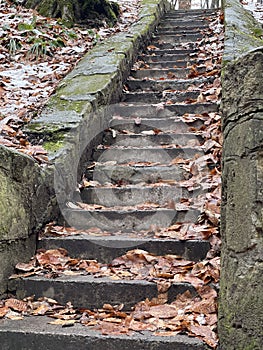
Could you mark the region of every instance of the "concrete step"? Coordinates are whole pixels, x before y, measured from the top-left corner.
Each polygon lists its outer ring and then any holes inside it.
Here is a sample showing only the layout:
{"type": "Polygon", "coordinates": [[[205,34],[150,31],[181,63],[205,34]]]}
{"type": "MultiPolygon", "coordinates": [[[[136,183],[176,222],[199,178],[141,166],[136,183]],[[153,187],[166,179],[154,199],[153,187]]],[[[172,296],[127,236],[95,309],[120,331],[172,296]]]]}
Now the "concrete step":
{"type": "Polygon", "coordinates": [[[48,323],[53,319],[43,316],[36,316],[34,317],[27,317],[19,321],[6,320],[1,320],[0,327],[1,350],[8,350],[66,350],[125,350],[132,350],[136,349],[151,350],[155,349],[170,350],[208,350],[208,347],[199,339],[182,335],[177,335],[172,337],[152,336],[147,332],[137,332],[132,335],[110,335],[106,336],[95,330],[77,323],[73,327],[66,327],[56,326],[48,323]]]}
{"type": "Polygon", "coordinates": [[[153,46],[156,41],[159,42],[169,43],[173,44],[189,42],[194,42],[201,39],[203,36],[203,34],[201,33],[196,32],[192,33],[188,33],[168,34],[155,34],[153,37],[153,46]]]}
{"type": "Polygon", "coordinates": [[[161,22],[158,28],[170,27],[173,28],[179,28],[197,27],[208,24],[209,26],[209,21],[205,21],[204,19],[200,18],[196,18],[191,20],[188,18],[177,18],[169,17],[171,18],[167,18],[161,22]]]}
{"type": "Polygon", "coordinates": [[[168,31],[174,31],[174,33],[183,31],[188,32],[193,32],[202,30],[203,31],[208,31],[209,29],[209,23],[205,22],[197,21],[193,21],[190,23],[184,22],[174,19],[168,19],[167,21],[163,22],[160,23],[156,30],[157,32],[168,31]]]}
{"type": "MultiPolygon", "coordinates": [[[[151,79],[133,79],[129,78],[125,84],[129,91],[136,91],[134,90],[143,91],[157,91],[161,92],[165,90],[187,90],[191,86],[197,86],[203,83],[211,83],[214,81],[214,77],[203,77],[201,76],[196,78],[190,79],[167,79],[163,80],[157,79],[155,80],[151,79]]],[[[158,75],[158,69],[157,72],[158,75]]]]}
{"type": "Polygon", "coordinates": [[[197,16],[203,16],[207,17],[208,16],[210,17],[217,14],[217,9],[213,8],[208,8],[204,9],[177,9],[171,10],[164,15],[164,18],[171,17],[169,16],[181,17],[179,18],[185,17],[189,17],[193,18],[197,16]]]}
{"type": "Polygon", "coordinates": [[[155,34],[168,35],[186,34],[190,34],[204,32],[210,27],[206,24],[202,24],[204,25],[196,26],[178,27],[174,27],[172,28],[168,26],[168,27],[163,26],[157,28],[155,34]]]}
{"type": "Polygon", "coordinates": [[[162,40],[154,39],[152,42],[153,47],[155,47],[160,50],[180,50],[188,49],[193,51],[198,49],[198,43],[196,38],[194,41],[186,40],[182,40],[175,42],[170,43],[162,40]]]}
{"type": "Polygon", "coordinates": [[[144,54],[139,56],[138,59],[140,61],[153,62],[157,62],[164,63],[167,61],[172,61],[176,62],[177,61],[183,61],[187,62],[190,58],[193,59],[198,59],[197,52],[193,52],[181,53],[183,52],[177,53],[169,53],[159,50],[158,52],[149,54],[144,54]]]}
{"type": "Polygon", "coordinates": [[[185,55],[198,54],[198,50],[196,47],[192,48],[185,48],[187,47],[181,48],[167,48],[169,49],[163,48],[163,49],[153,45],[151,45],[146,48],[148,49],[144,51],[143,54],[148,54],[153,55],[151,54],[164,55],[185,55]]]}
{"type": "Polygon", "coordinates": [[[160,183],[160,185],[155,184],[154,186],[149,185],[139,186],[130,185],[118,187],[109,187],[84,188],[81,192],[81,198],[83,202],[91,204],[99,204],[107,207],[114,206],[134,206],[146,202],[157,204],[161,207],[166,205],[168,201],[172,201],[175,203],[180,203],[180,198],[186,198],[190,199],[196,195],[192,191],[188,191],[187,188],[177,185],[167,185],[160,183]]]}
{"type": "MultiPolygon", "coordinates": [[[[166,68],[159,69],[161,68],[153,69],[142,68],[138,70],[132,70],[131,72],[131,76],[136,79],[142,79],[149,78],[158,79],[162,78],[169,79],[186,79],[191,72],[191,68],[172,68],[164,69],[166,68]]],[[[202,74],[206,72],[206,67],[201,65],[196,67],[196,71],[200,74],[202,74]]]]}
{"type": "Polygon", "coordinates": [[[91,260],[95,259],[103,263],[111,263],[113,259],[125,254],[130,249],[141,249],[156,255],[165,255],[170,254],[180,256],[187,260],[200,261],[204,259],[210,248],[210,242],[203,240],[181,240],[165,238],[166,239],[159,239],[148,236],[144,237],[145,233],[141,232],[135,233],[131,235],[124,234],[120,235],[114,235],[114,231],[111,236],[94,236],[86,234],[87,233],[72,236],[58,237],[48,237],[41,239],[38,243],[38,249],[46,249],[44,250],[62,248],[66,249],[72,258],[87,259],[91,260]]]}
{"type": "MultiPolygon", "coordinates": [[[[134,118],[139,117],[146,120],[144,122],[147,125],[151,125],[155,128],[154,124],[150,124],[146,121],[147,118],[151,119],[170,118],[186,114],[200,114],[205,113],[214,112],[218,111],[218,105],[215,103],[205,103],[183,104],[169,104],[161,106],[150,104],[137,103],[135,104],[122,104],[118,106],[118,115],[123,117],[127,117],[131,116],[134,118]]],[[[110,128],[117,124],[121,124],[123,122],[119,119],[113,119],[110,124],[110,128]]],[[[168,129],[161,129],[163,131],[168,129]]]]}
{"type": "Polygon", "coordinates": [[[181,91],[173,92],[168,92],[166,93],[165,91],[162,93],[163,97],[159,97],[160,93],[152,92],[144,92],[140,91],[128,92],[124,92],[122,97],[122,101],[125,102],[130,103],[135,102],[154,103],[158,103],[162,102],[169,101],[169,103],[178,103],[182,102],[183,103],[196,102],[197,99],[200,94],[200,91],[196,90],[198,91],[193,91],[179,92],[181,91]]]}
{"type": "MultiPolygon", "coordinates": [[[[137,303],[147,298],[151,299],[158,296],[157,283],[134,279],[133,280],[123,279],[117,280],[106,277],[97,278],[91,275],[64,275],[51,279],[41,275],[9,281],[9,290],[17,290],[17,296],[22,299],[27,296],[34,295],[36,299],[44,296],[48,298],[54,299],[59,303],[64,305],[70,301],[76,308],[100,308],[105,304],[109,304],[113,305],[124,304],[125,310],[129,310],[137,303]]],[[[172,295],[174,299],[178,294],[183,293],[187,290],[194,292],[193,286],[189,283],[175,283],[172,289],[172,295]]]]}
{"type": "Polygon", "coordinates": [[[158,147],[154,144],[152,147],[142,148],[143,147],[123,148],[119,148],[112,146],[110,148],[98,149],[94,151],[93,156],[93,160],[103,162],[115,161],[119,164],[130,162],[159,162],[163,164],[170,164],[172,160],[178,157],[185,159],[190,158],[197,156],[201,156],[204,154],[201,148],[184,147],[182,148],[176,147],[172,144],[170,149],[168,146],[164,147],[158,147]]]}
{"type": "MultiPolygon", "coordinates": [[[[143,117],[141,110],[134,110],[134,114],[132,118],[126,117],[119,119],[112,119],[110,123],[110,127],[121,132],[124,130],[135,133],[152,130],[153,131],[156,129],[160,130],[163,132],[170,132],[173,130],[179,133],[184,133],[188,131],[190,127],[199,128],[204,124],[202,120],[197,118],[196,120],[189,122],[183,122],[177,114],[176,116],[176,112],[184,112],[180,109],[181,105],[174,105],[175,111],[167,109],[163,114],[155,118],[154,115],[157,114],[156,109],[154,109],[151,115],[146,115],[146,118],[143,117]],[[139,124],[135,122],[137,117],[141,118],[139,124]],[[175,116],[170,118],[170,115],[175,116]]],[[[127,110],[123,110],[123,114],[127,110]]]]}
{"type": "Polygon", "coordinates": [[[149,230],[152,225],[155,225],[159,227],[168,227],[177,222],[196,223],[200,215],[200,211],[195,209],[184,210],[180,210],[161,208],[146,209],[142,210],[135,207],[128,209],[124,207],[116,209],[113,207],[109,209],[92,210],[72,209],[63,209],[64,218],[60,218],[60,223],[64,224],[65,220],[71,225],[81,230],[85,230],[93,227],[97,227],[103,230],[128,232],[133,231],[149,230]]]}
{"type": "Polygon", "coordinates": [[[91,180],[97,181],[102,185],[106,183],[119,184],[123,182],[129,184],[133,184],[135,185],[142,182],[147,183],[157,183],[160,179],[167,180],[173,179],[175,181],[180,181],[189,178],[189,173],[185,170],[179,166],[173,165],[169,166],[161,165],[149,166],[137,165],[121,165],[113,164],[115,165],[96,164],[92,170],[88,169],[85,173],[86,179],[91,180]]]}
{"type": "Polygon", "coordinates": [[[159,69],[178,68],[187,68],[187,66],[197,63],[203,64],[205,62],[201,60],[200,61],[200,62],[195,59],[190,60],[186,61],[187,60],[167,61],[159,61],[155,58],[153,61],[152,56],[148,56],[147,58],[141,58],[141,67],[145,69],[159,69]]]}
{"type": "Polygon", "coordinates": [[[201,135],[193,133],[176,133],[172,134],[166,133],[160,133],[154,134],[154,130],[152,135],[146,135],[142,133],[134,134],[128,134],[118,133],[114,138],[112,132],[108,131],[105,135],[103,139],[103,144],[108,145],[117,144],[122,146],[131,147],[142,147],[150,145],[167,145],[175,143],[183,147],[189,146],[191,143],[191,146],[195,145],[200,146],[204,141],[201,135]]]}

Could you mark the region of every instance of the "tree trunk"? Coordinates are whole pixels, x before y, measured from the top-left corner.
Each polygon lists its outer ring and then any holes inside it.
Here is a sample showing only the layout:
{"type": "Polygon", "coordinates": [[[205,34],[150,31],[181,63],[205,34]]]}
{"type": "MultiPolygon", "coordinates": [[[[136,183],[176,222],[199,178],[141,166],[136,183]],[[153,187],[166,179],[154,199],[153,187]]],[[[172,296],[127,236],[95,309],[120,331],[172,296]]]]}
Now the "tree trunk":
{"type": "Polygon", "coordinates": [[[119,7],[117,3],[106,0],[75,0],[74,2],[70,0],[24,0],[23,3],[24,7],[36,9],[41,15],[48,17],[61,18],[63,22],[67,25],[71,26],[75,23],[85,24],[87,25],[98,26],[102,24],[102,21],[106,20],[112,26],[116,21],[120,12],[119,7]]]}

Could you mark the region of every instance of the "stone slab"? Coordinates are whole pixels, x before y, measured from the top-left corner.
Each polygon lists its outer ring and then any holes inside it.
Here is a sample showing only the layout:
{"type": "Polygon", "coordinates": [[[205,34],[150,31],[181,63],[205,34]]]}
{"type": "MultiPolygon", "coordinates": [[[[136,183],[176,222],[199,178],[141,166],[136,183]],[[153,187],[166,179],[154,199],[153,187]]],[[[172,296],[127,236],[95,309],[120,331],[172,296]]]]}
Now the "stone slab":
{"type": "Polygon", "coordinates": [[[102,335],[100,332],[92,330],[79,324],[75,324],[74,327],[64,327],[48,324],[53,319],[41,316],[42,317],[29,317],[20,321],[0,320],[0,341],[2,350],[52,350],[56,349],[73,350],[77,349],[80,350],[132,350],[136,349],[153,350],[207,350],[208,348],[202,341],[192,337],[188,337],[184,335],[177,335],[174,337],[162,337],[158,336],[152,337],[151,333],[145,332],[136,333],[131,336],[127,335],[102,335]]]}

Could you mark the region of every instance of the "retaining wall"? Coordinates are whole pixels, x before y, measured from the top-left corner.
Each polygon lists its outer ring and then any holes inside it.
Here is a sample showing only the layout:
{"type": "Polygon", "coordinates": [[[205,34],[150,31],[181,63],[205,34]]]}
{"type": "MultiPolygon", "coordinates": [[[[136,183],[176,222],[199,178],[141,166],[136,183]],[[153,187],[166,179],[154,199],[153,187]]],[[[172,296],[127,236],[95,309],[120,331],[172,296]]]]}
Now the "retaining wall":
{"type": "Polygon", "coordinates": [[[262,297],[263,255],[263,161],[263,42],[260,38],[263,32],[261,27],[237,0],[225,0],[225,42],[224,67],[222,73],[222,124],[224,140],[223,149],[222,200],[221,223],[222,247],[222,265],[220,287],[219,320],[219,329],[220,345],[222,350],[234,349],[239,350],[257,350],[262,349],[263,301],[262,297]]]}

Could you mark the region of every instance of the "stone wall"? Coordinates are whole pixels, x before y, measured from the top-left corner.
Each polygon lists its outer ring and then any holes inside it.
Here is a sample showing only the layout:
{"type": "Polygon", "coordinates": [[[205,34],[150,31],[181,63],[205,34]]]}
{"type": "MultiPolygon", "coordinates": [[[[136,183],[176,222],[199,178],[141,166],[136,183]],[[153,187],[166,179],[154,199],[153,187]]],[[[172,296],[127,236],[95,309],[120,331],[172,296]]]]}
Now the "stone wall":
{"type": "Polygon", "coordinates": [[[36,248],[37,232],[44,223],[58,217],[59,212],[58,198],[61,203],[72,188],[76,188],[78,173],[85,161],[85,157],[79,157],[84,150],[83,140],[89,145],[88,154],[92,147],[92,143],[97,141],[93,138],[107,127],[110,115],[107,109],[100,108],[101,106],[118,101],[122,92],[122,85],[140,48],[148,42],[154,29],[157,25],[161,16],[170,6],[166,0],[143,0],[138,21],[125,33],[120,33],[96,46],[81,60],[73,71],[62,80],[55,94],[51,97],[39,118],[33,121],[25,130],[30,138],[35,141],[42,140],[44,146],[49,152],[49,165],[41,166],[31,158],[4,146],[0,146],[0,289],[0,296],[6,291],[8,278],[17,262],[26,261],[32,256],[36,248]]]}
{"type": "Polygon", "coordinates": [[[222,350],[262,350],[263,302],[262,294],[263,258],[263,116],[263,42],[258,36],[263,33],[260,26],[253,18],[251,14],[244,10],[237,0],[226,0],[225,16],[226,28],[224,67],[222,74],[222,125],[224,138],[223,155],[221,232],[222,238],[222,267],[220,287],[219,328],[220,346],[222,350]]]}

